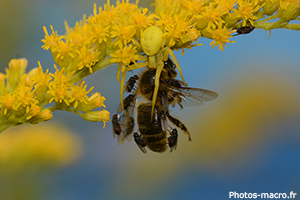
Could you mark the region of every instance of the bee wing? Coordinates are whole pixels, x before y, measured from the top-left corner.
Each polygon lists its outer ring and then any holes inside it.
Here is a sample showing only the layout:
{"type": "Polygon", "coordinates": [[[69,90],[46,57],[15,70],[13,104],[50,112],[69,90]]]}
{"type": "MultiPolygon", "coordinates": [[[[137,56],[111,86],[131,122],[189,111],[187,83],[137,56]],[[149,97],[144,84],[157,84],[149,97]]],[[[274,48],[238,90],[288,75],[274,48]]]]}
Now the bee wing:
{"type": "Polygon", "coordinates": [[[113,138],[117,137],[116,136],[116,134],[114,130],[114,126],[113,129],[113,138]]]}
{"type": "Polygon", "coordinates": [[[147,152],[146,148],[142,146],[139,144],[137,144],[139,148],[143,153],[147,153],[147,152]]]}
{"type": "Polygon", "coordinates": [[[160,115],[161,124],[163,132],[164,131],[168,130],[167,129],[167,121],[166,114],[164,113],[168,112],[169,105],[168,101],[168,97],[166,93],[165,95],[162,96],[161,101],[162,107],[162,111],[159,113],[157,114],[160,115]]]}
{"type": "Polygon", "coordinates": [[[182,88],[178,88],[171,90],[171,96],[174,96],[174,98],[179,98],[178,100],[179,102],[177,103],[187,106],[198,106],[203,104],[203,102],[210,101],[218,97],[218,94],[215,92],[208,90],[198,88],[184,87],[180,87],[182,88]]]}
{"type": "Polygon", "coordinates": [[[126,141],[126,136],[123,131],[122,133],[121,131],[120,135],[117,136],[118,140],[118,144],[121,145],[126,141]]]}
{"type": "Polygon", "coordinates": [[[177,142],[173,147],[170,147],[170,152],[171,154],[173,150],[176,150],[177,146],[177,142]]]}
{"type": "Polygon", "coordinates": [[[131,141],[132,139],[132,135],[134,128],[134,121],[133,117],[124,115],[123,116],[121,120],[121,129],[123,134],[125,138],[121,138],[125,141],[127,138],[127,141],[131,141]]]}

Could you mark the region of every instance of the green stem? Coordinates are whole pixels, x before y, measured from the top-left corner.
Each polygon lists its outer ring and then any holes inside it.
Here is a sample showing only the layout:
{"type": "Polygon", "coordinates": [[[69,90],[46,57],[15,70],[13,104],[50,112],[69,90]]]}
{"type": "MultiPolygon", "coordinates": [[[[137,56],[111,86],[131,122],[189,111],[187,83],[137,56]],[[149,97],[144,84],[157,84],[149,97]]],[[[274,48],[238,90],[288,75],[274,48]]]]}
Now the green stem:
{"type": "Polygon", "coordinates": [[[275,29],[277,28],[281,28],[293,30],[300,30],[300,24],[289,24],[286,22],[281,23],[279,22],[266,22],[256,21],[254,25],[256,29],[257,28],[260,28],[268,31],[269,30],[275,29]]]}
{"type": "Polygon", "coordinates": [[[11,126],[16,126],[26,123],[19,118],[17,118],[11,121],[5,119],[1,119],[0,122],[0,133],[1,133],[8,128],[13,127],[11,126]]]}
{"type": "MultiPolygon", "coordinates": [[[[74,83],[81,80],[85,77],[91,74],[92,73],[90,73],[88,68],[84,68],[84,69],[73,75],[71,79],[71,82],[74,83]]],[[[108,57],[98,62],[92,67],[93,71],[93,73],[110,65],[114,63],[111,63],[110,61],[111,57],[108,57]]]]}
{"type": "Polygon", "coordinates": [[[0,124],[0,133],[1,133],[8,128],[14,125],[10,123],[8,123],[1,121],[0,124]]]}

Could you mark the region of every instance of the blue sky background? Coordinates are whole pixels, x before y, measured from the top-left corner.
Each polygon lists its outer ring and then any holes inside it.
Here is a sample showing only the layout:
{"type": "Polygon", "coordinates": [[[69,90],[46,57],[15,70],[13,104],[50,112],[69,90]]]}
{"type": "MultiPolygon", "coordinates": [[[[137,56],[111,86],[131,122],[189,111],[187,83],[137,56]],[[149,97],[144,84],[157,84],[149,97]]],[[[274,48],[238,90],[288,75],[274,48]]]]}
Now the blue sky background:
{"type": "MultiPolygon", "coordinates": [[[[189,128],[193,138],[193,142],[188,142],[186,135],[180,132],[178,149],[171,153],[157,154],[150,152],[146,155],[142,154],[133,141],[120,146],[112,136],[111,122],[102,130],[102,123],[90,123],[71,113],[55,112],[53,120],[45,123],[45,127],[55,124],[63,124],[73,131],[83,142],[83,156],[77,161],[66,167],[37,174],[33,179],[37,183],[39,192],[35,194],[37,199],[137,199],[196,199],[213,200],[228,199],[229,191],[246,192],[297,192],[296,199],[300,199],[300,87],[300,32],[285,29],[273,30],[270,38],[266,39],[269,33],[263,30],[255,29],[251,34],[235,37],[236,44],[229,43],[223,52],[209,46],[210,40],[203,38],[197,40],[204,45],[186,51],[184,57],[178,52],[176,56],[182,68],[184,76],[190,86],[208,89],[219,93],[219,98],[200,107],[188,107],[182,110],[174,108],[172,114],[180,117],[189,128]],[[238,131],[230,128],[243,124],[238,120],[250,117],[248,123],[238,131]],[[232,124],[221,124],[230,117],[232,124]],[[259,103],[252,103],[251,97],[259,103]],[[224,125],[224,134],[220,131],[224,125]],[[256,120],[250,123],[250,118],[256,120]]],[[[2,0],[0,4],[1,27],[0,38],[0,59],[1,73],[6,68],[10,59],[23,56],[29,60],[29,68],[36,67],[38,59],[44,68],[49,68],[53,71],[53,60],[50,51],[41,50],[44,33],[42,29],[44,25],[50,30],[50,23],[59,34],[65,33],[63,23],[66,19],[71,27],[86,13],[88,17],[92,12],[94,1],[67,0],[63,1],[29,0],[25,1],[17,0],[10,1],[2,0]]],[[[86,79],[89,86],[95,85],[94,92],[98,91],[105,96],[107,108],[113,115],[119,103],[119,84],[115,78],[116,66],[111,66],[92,75],[86,79]]],[[[104,2],[98,1],[97,5],[102,6],[104,2]]]]}

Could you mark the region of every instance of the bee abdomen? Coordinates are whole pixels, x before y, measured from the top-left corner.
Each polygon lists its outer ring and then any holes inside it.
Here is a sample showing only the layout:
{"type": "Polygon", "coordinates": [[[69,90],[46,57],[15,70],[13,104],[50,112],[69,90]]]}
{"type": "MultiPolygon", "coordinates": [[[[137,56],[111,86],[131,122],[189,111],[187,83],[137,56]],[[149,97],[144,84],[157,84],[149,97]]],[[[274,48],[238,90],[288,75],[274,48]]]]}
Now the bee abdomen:
{"type": "Polygon", "coordinates": [[[143,138],[146,144],[149,149],[155,152],[162,152],[166,150],[167,146],[166,132],[161,132],[163,133],[152,135],[143,135],[143,138]]]}
{"type": "Polygon", "coordinates": [[[152,119],[151,116],[151,104],[140,104],[138,108],[138,112],[137,119],[138,123],[139,131],[145,143],[149,149],[155,152],[162,152],[166,150],[167,146],[166,131],[163,131],[162,128],[160,116],[156,113],[154,115],[152,119]]]}

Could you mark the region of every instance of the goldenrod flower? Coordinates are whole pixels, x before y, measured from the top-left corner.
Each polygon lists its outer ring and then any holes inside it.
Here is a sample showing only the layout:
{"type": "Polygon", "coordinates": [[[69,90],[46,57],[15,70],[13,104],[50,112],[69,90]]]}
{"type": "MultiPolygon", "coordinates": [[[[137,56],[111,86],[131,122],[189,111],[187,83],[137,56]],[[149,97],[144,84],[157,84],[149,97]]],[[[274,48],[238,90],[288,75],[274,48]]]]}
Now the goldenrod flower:
{"type": "Polygon", "coordinates": [[[217,24],[224,23],[225,23],[222,17],[225,13],[219,12],[223,10],[221,9],[217,10],[217,4],[216,2],[212,2],[207,6],[205,7],[203,12],[198,16],[197,21],[198,22],[197,27],[200,29],[206,28],[213,29],[217,28],[217,24]]]}
{"type": "Polygon", "coordinates": [[[57,46],[61,40],[61,39],[65,37],[64,36],[60,36],[56,33],[58,32],[56,30],[55,32],[52,25],[50,25],[51,31],[52,29],[52,33],[53,34],[49,35],[47,30],[45,26],[43,28],[45,35],[45,39],[40,40],[45,44],[41,46],[43,47],[42,48],[46,49],[44,50],[49,50],[49,49],[57,47],[57,46]]]}
{"type": "Polygon", "coordinates": [[[80,52],[79,50],[76,50],[76,51],[78,58],[79,61],[77,65],[78,69],[79,70],[80,70],[84,67],[86,67],[88,68],[90,73],[93,73],[92,66],[94,66],[97,61],[98,63],[98,57],[100,53],[96,50],[92,48],[88,48],[84,45],[80,48],[80,52]]]}
{"type": "Polygon", "coordinates": [[[116,62],[117,63],[121,63],[127,66],[132,62],[136,62],[136,60],[140,59],[140,56],[136,54],[137,52],[136,47],[132,45],[128,45],[130,46],[125,46],[121,49],[116,50],[115,52],[110,54],[111,58],[112,57],[111,61],[112,63],[116,62]]]}
{"type": "Polygon", "coordinates": [[[0,150],[1,154],[0,159],[0,176],[7,176],[20,175],[20,173],[36,172],[42,170],[63,166],[68,164],[75,160],[80,156],[81,150],[81,144],[79,139],[75,135],[65,128],[57,126],[49,125],[45,128],[45,125],[37,125],[35,126],[25,126],[5,131],[1,136],[0,143],[0,150]]]}
{"type": "MultiPolygon", "coordinates": [[[[104,99],[98,92],[96,96],[88,97],[87,95],[94,88],[92,87],[86,91],[87,86],[83,80],[78,86],[71,82],[71,77],[75,72],[66,72],[64,68],[60,70],[54,65],[56,71],[54,74],[48,73],[48,69],[44,74],[40,62],[38,62],[39,68],[34,68],[26,74],[25,70],[27,66],[27,60],[22,58],[23,59],[13,59],[9,65],[9,69],[6,69],[7,75],[3,74],[0,74],[0,88],[1,92],[0,97],[0,106],[1,110],[0,115],[0,132],[11,126],[16,126],[25,123],[37,124],[38,123],[52,119],[52,112],[56,110],[65,110],[76,113],[90,111],[96,108],[105,107],[104,103],[104,99]],[[51,102],[55,102],[54,106],[50,107],[51,102]]],[[[102,119],[107,121],[105,118],[102,119]]],[[[98,120],[101,121],[102,118],[98,120]]]]}
{"type": "Polygon", "coordinates": [[[78,103],[82,102],[80,103],[88,104],[88,98],[87,94],[91,92],[93,88],[92,86],[87,92],[86,87],[88,86],[83,84],[85,84],[85,81],[84,81],[79,85],[72,85],[71,88],[71,94],[72,98],[68,101],[70,101],[70,103],[74,102],[74,108],[77,108],[78,104],[78,103]]]}
{"type": "Polygon", "coordinates": [[[69,101],[70,97],[69,94],[69,90],[71,86],[71,84],[70,80],[71,74],[65,74],[65,69],[63,68],[60,72],[59,70],[54,63],[54,66],[56,70],[55,74],[50,73],[50,75],[53,79],[53,81],[49,83],[49,91],[47,91],[52,97],[50,98],[49,103],[50,103],[53,101],[60,104],[64,102],[68,107],[70,105],[69,101]]]}
{"type": "Polygon", "coordinates": [[[233,37],[230,35],[236,31],[232,30],[229,30],[220,26],[216,29],[211,29],[207,31],[210,33],[211,33],[211,38],[214,39],[210,44],[211,46],[212,44],[212,48],[216,46],[219,46],[219,50],[225,51],[224,50],[224,46],[227,47],[226,43],[230,42],[234,43],[236,41],[230,41],[229,38],[233,37]]]}
{"type": "Polygon", "coordinates": [[[134,28],[136,27],[134,25],[130,25],[126,26],[124,21],[122,21],[117,24],[113,26],[112,27],[111,36],[112,38],[116,38],[113,43],[113,45],[118,45],[120,49],[121,47],[122,49],[123,45],[127,44],[132,41],[133,41],[134,38],[133,37],[136,31],[134,28]]]}

